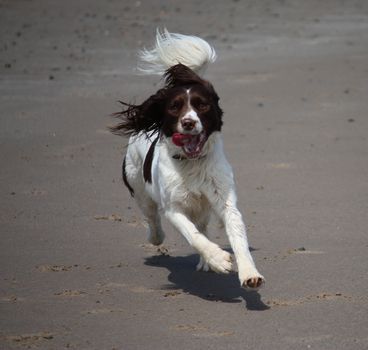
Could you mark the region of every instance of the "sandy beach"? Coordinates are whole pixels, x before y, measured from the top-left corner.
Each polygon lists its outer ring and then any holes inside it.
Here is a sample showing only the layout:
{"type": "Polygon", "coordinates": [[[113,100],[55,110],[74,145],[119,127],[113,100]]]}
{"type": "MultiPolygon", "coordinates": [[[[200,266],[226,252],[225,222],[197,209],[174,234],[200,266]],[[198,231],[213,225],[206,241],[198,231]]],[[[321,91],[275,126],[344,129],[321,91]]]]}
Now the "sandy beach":
{"type": "MultiPolygon", "coordinates": [[[[0,248],[0,349],[153,350],[157,349],[358,350],[368,349],[368,139],[368,3],[364,1],[290,1],[235,1],[205,0],[201,1],[47,0],[2,0],[0,4],[0,194],[1,243],[0,248]],[[148,245],[143,217],[121,181],[121,165],[127,140],[113,135],[106,128],[115,122],[109,115],[119,110],[118,100],[141,102],[162,86],[159,77],[143,77],[136,74],[137,50],[152,44],[157,27],[205,38],[217,50],[218,60],[209,67],[205,77],[213,83],[220,97],[224,116],[223,137],[227,156],[234,169],[240,209],[246,221],[252,254],[260,271],[266,278],[266,286],[255,293],[240,288],[236,274],[220,275],[195,271],[198,256],[181,236],[165,223],[166,240],[160,248],[148,245]]],[[[225,232],[213,222],[209,230],[213,241],[225,248],[230,248],[225,232]]]]}

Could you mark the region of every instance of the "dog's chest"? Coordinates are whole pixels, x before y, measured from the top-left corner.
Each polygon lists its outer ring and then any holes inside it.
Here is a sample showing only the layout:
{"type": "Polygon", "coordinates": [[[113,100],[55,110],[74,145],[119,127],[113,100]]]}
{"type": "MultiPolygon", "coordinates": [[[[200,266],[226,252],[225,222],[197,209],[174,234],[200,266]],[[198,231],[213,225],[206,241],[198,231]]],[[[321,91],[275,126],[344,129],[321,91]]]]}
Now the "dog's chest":
{"type": "Polygon", "coordinates": [[[182,199],[179,204],[185,212],[191,216],[199,216],[210,209],[210,204],[205,194],[201,193],[196,193],[188,191],[182,197],[182,199]]]}
{"type": "Polygon", "coordinates": [[[181,177],[177,184],[173,190],[172,194],[175,198],[175,201],[180,204],[182,208],[193,213],[199,213],[204,210],[207,210],[210,206],[208,199],[208,192],[211,191],[211,179],[207,174],[203,173],[201,174],[199,173],[194,176],[189,176],[181,177]]]}
{"type": "Polygon", "coordinates": [[[217,188],[215,179],[219,174],[218,166],[211,161],[211,158],[205,157],[199,160],[174,160],[165,152],[166,148],[162,146],[162,152],[156,164],[153,168],[157,170],[153,176],[156,181],[153,191],[159,194],[158,199],[159,197],[163,207],[169,207],[173,204],[187,211],[196,212],[200,213],[202,211],[207,210],[211,207],[212,199],[217,192],[217,188]]]}

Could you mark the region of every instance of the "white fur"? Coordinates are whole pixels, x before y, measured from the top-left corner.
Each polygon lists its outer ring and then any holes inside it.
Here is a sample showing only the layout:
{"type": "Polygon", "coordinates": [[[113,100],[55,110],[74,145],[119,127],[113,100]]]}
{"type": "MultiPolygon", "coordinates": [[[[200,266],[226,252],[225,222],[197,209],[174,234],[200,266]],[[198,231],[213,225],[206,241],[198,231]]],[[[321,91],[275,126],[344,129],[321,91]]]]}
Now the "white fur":
{"type": "MultiPolygon", "coordinates": [[[[125,169],[127,181],[134,190],[135,198],[147,220],[149,228],[149,241],[156,245],[162,244],[165,236],[161,224],[160,216],[163,215],[186,239],[193,248],[197,250],[201,257],[197,269],[207,271],[211,269],[220,273],[229,273],[233,268],[231,254],[225,251],[207,238],[207,225],[212,212],[223,221],[237,264],[239,280],[242,286],[246,286],[249,280],[265,279],[257,270],[249,250],[246,231],[241,214],[237,208],[237,200],[232,169],[224,155],[221,133],[217,131],[211,134],[204,146],[201,155],[198,159],[173,159],[174,155],[182,154],[181,148],[173,144],[171,138],[161,135],[156,145],[152,165],[152,183],[145,182],[143,176],[143,166],[146,155],[155,136],[147,136],[142,133],[131,137],[127,151],[125,169]]],[[[141,71],[152,74],[163,74],[165,70],[180,62],[198,72],[216,58],[214,49],[205,41],[197,37],[178,34],[170,34],[166,29],[163,33],[157,32],[156,45],[154,49],[141,52],[141,60],[149,65],[141,71]]],[[[193,119],[199,119],[192,107],[189,104],[187,115],[193,119]]],[[[198,122],[196,127],[203,128],[198,122]]]]}
{"type": "Polygon", "coordinates": [[[177,127],[176,128],[179,133],[187,133],[195,135],[200,134],[203,130],[203,126],[201,121],[193,107],[190,103],[190,90],[189,88],[186,92],[188,97],[188,108],[184,116],[180,119],[178,119],[177,127]],[[188,119],[194,122],[195,124],[194,128],[190,131],[185,131],[182,125],[182,120],[186,120],[184,119],[188,119]]]}
{"type": "Polygon", "coordinates": [[[200,74],[203,74],[208,63],[214,62],[216,59],[216,54],[214,48],[209,45],[206,41],[198,37],[174,33],[169,33],[166,28],[162,33],[158,30],[156,36],[156,45],[150,50],[144,49],[139,54],[142,65],[137,68],[142,74],[163,75],[167,69],[179,63],[186,65],[194,71],[200,74]]]}
{"type": "Polygon", "coordinates": [[[186,238],[190,245],[197,250],[201,257],[197,268],[206,271],[210,269],[220,273],[228,273],[233,269],[231,255],[209,240],[206,233],[209,217],[212,212],[223,221],[238,267],[239,279],[242,286],[250,279],[257,278],[263,278],[257,270],[249,251],[245,226],[240,213],[236,205],[237,200],[232,170],[224,155],[221,136],[219,132],[215,132],[209,138],[203,150],[204,157],[196,160],[178,160],[171,157],[178,152],[178,147],[173,144],[170,138],[162,136],[156,146],[152,166],[152,183],[144,182],[142,174],[143,163],[152,140],[142,134],[131,137],[126,155],[126,173],[128,181],[134,190],[136,201],[147,219],[149,227],[149,241],[157,245],[163,243],[164,235],[160,220],[160,214],[167,218],[170,223],[186,238]]]}

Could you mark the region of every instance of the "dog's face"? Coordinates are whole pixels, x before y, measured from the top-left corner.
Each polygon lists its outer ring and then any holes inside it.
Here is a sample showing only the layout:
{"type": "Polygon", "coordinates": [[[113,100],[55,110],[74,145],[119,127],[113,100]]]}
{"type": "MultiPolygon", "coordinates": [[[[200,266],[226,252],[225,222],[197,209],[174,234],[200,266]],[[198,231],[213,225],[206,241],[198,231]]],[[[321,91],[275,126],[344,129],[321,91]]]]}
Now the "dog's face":
{"type": "Polygon", "coordinates": [[[222,122],[222,112],[218,104],[218,100],[217,95],[204,85],[197,84],[187,86],[171,88],[167,95],[165,103],[161,130],[164,136],[171,139],[174,145],[181,148],[186,157],[193,159],[199,157],[208,138],[213,132],[221,130],[222,122]]]}
{"type": "Polygon", "coordinates": [[[207,141],[211,134],[222,129],[222,111],[219,105],[219,98],[211,84],[201,78],[189,68],[181,64],[169,68],[165,75],[165,86],[140,105],[123,104],[129,107],[125,110],[115,115],[124,121],[111,130],[117,134],[147,132],[159,132],[175,147],[188,158],[193,159],[200,157],[207,141]]]}

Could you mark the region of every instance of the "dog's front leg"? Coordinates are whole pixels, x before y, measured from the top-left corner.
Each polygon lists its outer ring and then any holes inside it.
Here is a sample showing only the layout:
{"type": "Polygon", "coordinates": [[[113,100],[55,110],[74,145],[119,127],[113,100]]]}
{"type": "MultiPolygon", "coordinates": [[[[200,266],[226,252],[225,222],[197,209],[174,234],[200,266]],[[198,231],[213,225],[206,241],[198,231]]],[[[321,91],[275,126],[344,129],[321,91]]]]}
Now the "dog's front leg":
{"type": "Polygon", "coordinates": [[[200,255],[213,271],[220,273],[229,273],[232,269],[232,261],[231,254],[223,250],[216,244],[210,241],[206,236],[199,232],[195,225],[190,221],[186,215],[179,211],[170,210],[165,212],[165,216],[171,223],[186,239],[193,248],[197,250],[200,255]]]}
{"type": "Polygon", "coordinates": [[[236,195],[233,189],[230,189],[225,197],[221,199],[218,195],[212,199],[212,203],[215,203],[215,210],[222,220],[223,220],[227,234],[237,262],[239,278],[241,285],[246,288],[259,288],[264,282],[264,278],[257,270],[254,262],[249,250],[249,247],[247,238],[246,227],[243,221],[241,214],[237,208],[236,203],[237,202],[236,195]]]}

